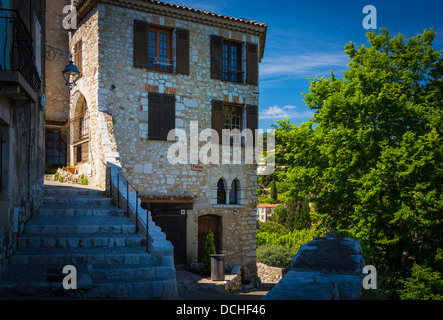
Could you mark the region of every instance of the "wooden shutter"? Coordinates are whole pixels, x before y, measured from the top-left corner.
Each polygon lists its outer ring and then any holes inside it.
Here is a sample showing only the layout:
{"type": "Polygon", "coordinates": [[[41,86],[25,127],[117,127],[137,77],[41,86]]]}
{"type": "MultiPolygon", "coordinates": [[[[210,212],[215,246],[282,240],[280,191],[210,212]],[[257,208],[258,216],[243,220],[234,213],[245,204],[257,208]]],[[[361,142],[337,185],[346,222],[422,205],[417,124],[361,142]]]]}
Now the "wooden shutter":
{"type": "Polygon", "coordinates": [[[170,130],[175,129],[175,96],[171,95],[162,94],[154,93],[149,93],[148,122],[148,138],[156,140],[167,140],[167,136],[170,130]]]}
{"type": "Polygon", "coordinates": [[[189,30],[181,29],[177,28],[176,31],[176,72],[179,74],[189,75],[190,52],[189,35],[189,30]]]}
{"type": "Polygon", "coordinates": [[[81,162],[84,163],[88,162],[89,160],[89,142],[88,142],[81,144],[81,162]]]}
{"type": "Polygon", "coordinates": [[[221,37],[216,35],[212,35],[211,38],[211,78],[214,79],[221,79],[222,75],[222,68],[223,46],[223,38],[221,37]]]}
{"type": "Polygon", "coordinates": [[[246,82],[247,84],[258,85],[258,48],[257,44],[249,43],[247,43],[246,48],[247,67],[246,74],[246,82]]]}
{"type": "MultiPolygon", "coordinates": [[[[251,130],[253,134],[254,140],[254,147],[257,141],[257,136],[256,131],[258,128],[258,106],[252,105],[247,105],[247,128],[251,130]]],[[[247,145],[251,145],[248,142],[247,145]]]]}
{"type": "Polygon", "coordinates": [[[223,143],[222,142],[222,131],[224,127],[224,115],[223,111],[224,109],[224,105],[223,101],[212,100],[212,129],[213,129],[217,132],[219,144],[223,143]]]}
{"type": "Polygon", "coordinates": [[[83,72],[83,68],[82,61],[83,63],[82,52],[82,40],[81,40],[77,42],[74,47],[74,62],[81,74],[83,72]]]}
{"type": "Polygon", "coordinates": [[[134,67],[139,68],[148,68],[148,26],[147,22],[136,20],[134,20],[134,67]]]}

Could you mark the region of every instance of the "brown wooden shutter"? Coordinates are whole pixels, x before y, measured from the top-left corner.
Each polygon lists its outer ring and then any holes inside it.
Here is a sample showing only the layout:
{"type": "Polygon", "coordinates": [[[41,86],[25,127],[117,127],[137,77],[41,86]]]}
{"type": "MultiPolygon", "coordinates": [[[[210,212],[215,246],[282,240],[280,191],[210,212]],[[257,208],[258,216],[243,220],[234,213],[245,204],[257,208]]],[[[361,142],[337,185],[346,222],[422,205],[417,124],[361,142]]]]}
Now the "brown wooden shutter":
{"type": "MultiPolygon", "coordinates": [[[[251,130],[253,134],[254,140],[254,147],[257,141],[257,135],[256,131],[258,128],[258,119],[259,121],[258,114],[258,106],[252,105],[247,105],[247,128],[251,130]]],[[[247,141],[247,145],[251,145],[248,143],[247,141]]]]}
{"type": "Polygon", "coordinates": [[[85,163],[89,161],[89,142],[88,142],[81,144],[81,159],[82,163],[85,163]]]}
{"type": "Polygon", "coordinates": [[[211,78],[214,79],[221,79],[222,75],[222,68],[223,46],[223,38],[221,37],[216,35],[212,35],[211,38],[211,78]]]}
{"type": "Polygon", "coordinates": [[[176,72],[179,74],[189,75],[190,51],[189,34],[189,30],[181,29],[177,28],[176,31],[176,72]]]}
{"type": "MultiPolygon", "coordinates": [[[[212,100],[212,129],[213,129],[217,132],[218,136],[218,141],[220,145],[222,142],[222,131],[224,127],[224,105],[223,101],[212,100]]],[[[216,141],[214,137],[212,141],[216,141]]]]}
{"type": "Polygon", "coordinates": [[[148,24],[144,21],[134,20],[134,67],[139,68],[147,68],[148,64],[148,24]]]}
{"type": "Polygon", "coordinates": [[[162,94],[154,93],[149,93],[148,100],[149,98],[148,117],[148,138],[156,140],[167,140],[167,136],[170,130],[175,129],[175,96],[171,95],[162,94]]]}
{"type": "Polygon", "coordinates": [[[176,100],[174,95],[163,94],[163,115],[162,138],[167,141],[167,136],[170,131],[175,129],[175,122],[176,118],[175,113],[175,102],[176,100]]]}
{"type": "Polygon", "coordinates": [[[74,57],[75,63],[75,64],[78,68],[81,74],[82,72],[83,74],[83,66],[82,61],[83,63],[82,54],[82,39],[75,44],[74,53],[75,59],[74,57]]]}
{"type": "Polygon", "coordinates": [[[246,74],[246,82],[247,84],[258,85],[258,48],[257,44],[249,43],[247,43],[246,48],[247,67],[246,74]]]}

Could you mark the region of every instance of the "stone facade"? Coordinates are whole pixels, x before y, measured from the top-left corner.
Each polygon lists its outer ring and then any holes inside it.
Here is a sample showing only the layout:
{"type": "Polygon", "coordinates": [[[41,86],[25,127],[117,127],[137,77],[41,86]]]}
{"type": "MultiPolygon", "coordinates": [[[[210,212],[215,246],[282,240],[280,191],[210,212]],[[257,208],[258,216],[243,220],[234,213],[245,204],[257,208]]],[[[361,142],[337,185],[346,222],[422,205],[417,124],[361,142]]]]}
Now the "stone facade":
{"type": "MultiPolygon", "coordinates": [[[[32,6],[30,1],[11,1],[2,3],[3,9],[12,9],[17,11],[10,13],[11,20],[7,23],[0,18],[0,31],[4,36],[6,26],[11,26],[15,24],[25,29],[22,36],[22,45],[26,46],[26,40],[33,44],[28,47],[33,53],[34,57],[27,56],[20,61],[21,65],[28,73],[22,72],[12,62],[4,68],[0,67],[0,210],[0,278],[10,260],[12,252],[17,246],[17,239],[23,231],[25,223],[34,215],[36,208],[42,203],[43,195],[44,163],[44,118],[45,114],[41,107],[40,98],[44,92],[44,77],[38,87],[28,75],[35,74],[34,80],[44,73],[44,52],[45,34],[44,30],[45,22],[45,1],[33,1],[32,6]],[[41,39],[41,52],[32,51],[37,40],[41,39]],[[38,24],[43,28],[42,33],[37,28],[38,24]]],[[[6,51],[10,58],[14,52],[7,45],[12,46],[12,38],[8,38],[5,47],[5,37],[0,37],[0,46],[5,49],[0,55],[6,51]]],[[[18,60],[24,56],[13,57],[18,60]]]]}
{"type": "MultiPolygon", "coordinates": [[[[125,177],[144,195],[191,195],[195,197],[192,210],[187,210],[187,264],[198,260],[198,218],[203,215],[213,215],[222,217],[222,249],[226,254],[226,263],[241,265],[246,278],[256,278],[256,249],[255,236],[257,173],[255,164],[245,164],[244,156],[241,164],[217,165],[205,165],[203,170],[193,170],[191,164],[171,164],[167,158],[169,149],[175,142],[148,140],[148,128],[149,93],[171,94],[175,96],[175,127],[191,135],[191,121],[198,121],[199,131],[211,127],[211,101],[218,100],[241,105],[245,114],[245,105],[258,105],[258,86],[211,79],[211,61],[210,35],[218,35],[244,43],[249,42],[262,46],[265,33],[262,27],[246,29],[244,22],[234,22],[224,18],[211,18],[210,22],[188,17],[184,9],[175,9],[163,17],[161,4],[147,4],[139,9],[122,6],[120,2],[97,1],[79,22],[78,29],[70,34],[70,47],[81,39],[83,44],[83,75],[75,89],[71,93],[70,115],[74,118],[79,97],[85,98],[90,117],[90,130],[89,163],[78,168],[88,174],[95,185],[105,185],[105,162],[111,162],[121,165],[125,177]],[[189,30],[190,56],[189,75],[157,72],[134,67],[134,19],[173,29],[178,28],[189,30]],[[217,181],[224,179],[229,194],[231,183],[236,179],[239,183],[239,203],[235,205],[217,205],[217,181]]],[[[206,144],[200,141],[199,148],[206,144]]]]}

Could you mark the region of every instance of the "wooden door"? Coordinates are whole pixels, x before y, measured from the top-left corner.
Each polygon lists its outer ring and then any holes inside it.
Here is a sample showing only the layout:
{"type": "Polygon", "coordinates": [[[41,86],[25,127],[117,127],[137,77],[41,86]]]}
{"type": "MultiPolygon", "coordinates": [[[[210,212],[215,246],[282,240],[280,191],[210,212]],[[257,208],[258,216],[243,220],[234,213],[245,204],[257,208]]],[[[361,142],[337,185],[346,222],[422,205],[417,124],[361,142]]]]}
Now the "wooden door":
{"type": "Polygon", "coordinates": [[[159,226],[166,236],[166,239],[171,242],[174,248],[174,261],[176,265],[181,264],[186,264],[187,246],[187,214],[181,214],[181,210],[160,209],[158,210],[152,211],[152,218],[156,225],[159,226]]]}
{"type": "Polygon", "coordinates": [[[207,235],[208,235],[211,229],[214,234],[214,236],[216,251],[216,253],[221,253],[222,247],[222,219],[220,216],[212,215],[205,215],[198,218],[198,261],[202,262],[204,254],[204,249],[207,235]]]}

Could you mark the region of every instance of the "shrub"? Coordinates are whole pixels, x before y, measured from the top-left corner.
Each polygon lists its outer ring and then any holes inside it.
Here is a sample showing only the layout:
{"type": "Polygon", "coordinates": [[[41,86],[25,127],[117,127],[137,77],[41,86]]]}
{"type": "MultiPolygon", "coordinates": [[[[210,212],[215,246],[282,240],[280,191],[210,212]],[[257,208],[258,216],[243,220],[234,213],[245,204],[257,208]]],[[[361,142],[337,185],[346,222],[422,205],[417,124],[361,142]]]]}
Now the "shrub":
{"type": "Polygon", "coordinates": [[[89,183],[87,176],[84,176],[84,174],[81,178],[79,183],[82,185],[88,185],[89,183]]]}
{"type": "Polygon", "coordinates": [[[207,235],[205,244],[203,261],[202,262],[204,266],[206,274],[211,272],[211,259],[210,255],[215,254],[216,254],[215,242],[214,238],[214,234],[211,229],[208,235],[207,235]]]}
{"type": "Polygon", "coordinates": [[[289,266],[291,258],[293,256],[291,248],[283,246],[265,245],[257,248],[257,257],[260,262],[267,265],[272,267],[285,268],[289,266]]]}

